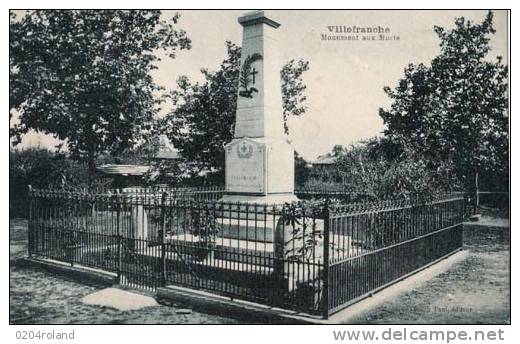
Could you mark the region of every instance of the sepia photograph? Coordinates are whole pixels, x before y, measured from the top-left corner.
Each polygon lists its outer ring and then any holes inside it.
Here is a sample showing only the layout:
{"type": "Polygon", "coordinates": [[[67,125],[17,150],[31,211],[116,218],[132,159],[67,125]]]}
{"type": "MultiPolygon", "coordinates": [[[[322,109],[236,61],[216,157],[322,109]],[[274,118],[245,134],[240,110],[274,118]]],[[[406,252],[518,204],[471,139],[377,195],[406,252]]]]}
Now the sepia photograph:
{"type": "MultiPolygon", "coordinates": [[[[510,184],[510,11],[505,9],[294,10],[52,9],[9,9],[9,325],[221,324],[352,325],[445,325],[511,325],[510,184]]],[[[64,327],[45,339],[74,341],[75,328],[64,327]]],[[[491,339],[490,328],[467,335],[474,341],[491,339]]],[[[358,341],[349,331],[334,331],[334,340],[358,341]]],[[[17,340],[36,334],[17,330],[17,340]]],[[[418,340],[437,341],[426,332],[418,340]]],[[[376,342],[384,333],[365,339],[376,342]]],[[[503,341],[501,330],[493,334],[503,341]]]]}

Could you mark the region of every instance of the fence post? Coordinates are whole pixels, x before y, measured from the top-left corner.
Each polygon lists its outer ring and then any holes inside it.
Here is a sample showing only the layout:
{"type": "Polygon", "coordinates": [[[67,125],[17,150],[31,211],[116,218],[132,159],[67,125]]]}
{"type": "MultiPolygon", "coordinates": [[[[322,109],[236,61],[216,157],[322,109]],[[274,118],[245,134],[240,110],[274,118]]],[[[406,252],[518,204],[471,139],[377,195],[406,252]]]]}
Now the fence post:
{"type": "Polygon", "coordinates": [[[328,320],[329,316],[329,254],[330,246],[329,248],[330,226],[330,214],[329,201],[327,200],[324,206],[323,211],[324,228],[323,243],[323,250],[324,248],[323,257],[323,285],[322,304],[323,318],[328,320]]]}
{"type": "MultiPolygon", "coordinates": [[[[67,233],[69,237],[68,243],[69,247],[70,263],[71,267],[75,266],[73,265],[76,258],[76,249],[77,251],[76,236],[74,230],[70,228],[68,222],[63,218],[69,218],[68,210],[67,205],[62,205],[66,209],[62,211],[66,214],[61,213],[61,218],[62,228],[66,228],[67,233]]],[[[67,192],[67,193],[63,192],[62,194],[68,204],[72,204],[72,198],[71,194],[67,192]]]]}
{"type": "MultiPolygon", "coordinates": [[[[289,280],[285,278],[286,273],[289,273],[287,265],[286,267],[285,248],[286,242],[290,240],[294,237],[294,234],[289,235],[286,229],[286,219],[290,210],[285,204],[278,210],[274,204],[272,207],[272,212],[275,226],[273,236],[273,251],[274,255],[273,268],[273,275],[276,282],[275,290],[273,296],[273,302],[277,305],[282,302],[281,297],[286,289],[289,288],[289,280]],[[286,233],[288,237],[286,239],[286,233]],[[284,282],[286,279],[287,283],[284,282]]],[[[240,209],[240,204],[238,204],[238,209],[240,209]]]]}
{"type": "Polygon", "coordinates": [[[161,242],[161,286],[166,286],[166,256],[165,223],[165,210],[166,204],[167,192],[163,192],[161,199],[161,211],[160,220],[161,242]]]}
{"type": "Polygon", "coordinates": [[[33,223],[33,212],[34,198],[31,185],[28,185],[29,206],[28,223],[28,255],[30,259],[32,257],[34,236],[33,229],[34,224],[33,223]]]}
{"type": "Polygon", "coordinates": [[[460,237],[459,235],[460,240],[459,242],[460,248],[462,248],[464,241],[463,242],[464,234],[464,229],[463,224],[465,215],[466,199],[464,195],[460,201],[461,204],[459,208],[458,221],[458,225],[460,229],[460,237]]]}
{"type": "Polygon", "coordinates": [[[121,220],[120,215],[121,209],[121,205],[120,190],[116,188],[116,217],[117,227],[116,225],[117,231],[117,277],[119,285],[121,282],[121,276],[122,256],[122,249],[121,244],[122,246],[121,233],[121,220]]]}

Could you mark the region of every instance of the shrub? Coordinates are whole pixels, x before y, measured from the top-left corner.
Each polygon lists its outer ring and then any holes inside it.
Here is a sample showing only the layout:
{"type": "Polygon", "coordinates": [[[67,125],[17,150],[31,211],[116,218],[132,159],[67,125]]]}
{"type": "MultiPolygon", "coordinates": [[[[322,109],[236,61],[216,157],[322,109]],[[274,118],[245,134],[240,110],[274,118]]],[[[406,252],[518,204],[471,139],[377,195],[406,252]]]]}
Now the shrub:
{"type": "Polygon", "coordinates": [[[46,149],[35,148],[24,150],[10,150],[9,159],[9,208],[10,218],[28,216],[28,186],[30,185],[35,188],[57,188],[80,187],[86,187],[87,183],[87,169],[85,165],[75,162],[62,153],[54,153],[46,149]]]}
{"type": "Polygon", "coordinates": [[[363,195],[367,199],[377,200],[382,199],[403,199],[407,200],[429,196],[433,194],[456,190],[461,188],[460,182],[456,178],[452,163],[439,161],[434,166],[427,160],[416,153],[411,148],[384,138],[376,138],[359,142],[341,150],[336,148],[332,155],[336,159],[336,163],[328,169],[328,173],[332,175],[332,181],[330,176],[323,177],[323,179],[315,178],[307,181],[306,186],[310,188],[314,186],[321,188],[341,189],[363,195]]]}

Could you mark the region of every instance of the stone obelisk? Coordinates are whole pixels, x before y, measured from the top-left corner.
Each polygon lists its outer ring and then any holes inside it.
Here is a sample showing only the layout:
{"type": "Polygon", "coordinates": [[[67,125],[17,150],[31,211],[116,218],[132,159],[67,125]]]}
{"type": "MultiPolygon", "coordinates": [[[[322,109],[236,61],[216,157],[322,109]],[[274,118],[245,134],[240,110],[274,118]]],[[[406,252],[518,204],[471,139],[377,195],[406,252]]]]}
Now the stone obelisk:
{"type": "Polygon", "coordinates": [[[295,201],[294,190],[294,150],[288,142],[283,129],[283,115],[280,74],[281,66],[279,62],[276,30],[281,24],[265,16],[264,11],[255,11],[243,15],[237,19],[243,28],[242,52],[234,138],[225,148],[226,161],[225,166],[226,193],[222,200],[232,202],[242,202],[266,204],[278,204],[295,201]]]}

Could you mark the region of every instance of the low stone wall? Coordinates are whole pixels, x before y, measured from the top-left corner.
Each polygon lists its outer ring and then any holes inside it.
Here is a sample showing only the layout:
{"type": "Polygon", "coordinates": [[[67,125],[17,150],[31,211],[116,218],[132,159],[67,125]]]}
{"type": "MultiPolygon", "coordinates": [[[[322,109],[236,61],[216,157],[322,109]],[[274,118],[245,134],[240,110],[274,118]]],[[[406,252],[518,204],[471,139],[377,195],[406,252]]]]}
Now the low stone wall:
{"type": "Polygon", "coordinates": [[[51,274],[74,280],[88,285],[103,286],[111,286],[119,283],[116,274],[83,267],[66,265],[60,262],[51,260],[44,260],[32,258],[20,258],[15,261],[15,265],[19,267],[30,268],[36,268],[51,273],[51,274]]]}

